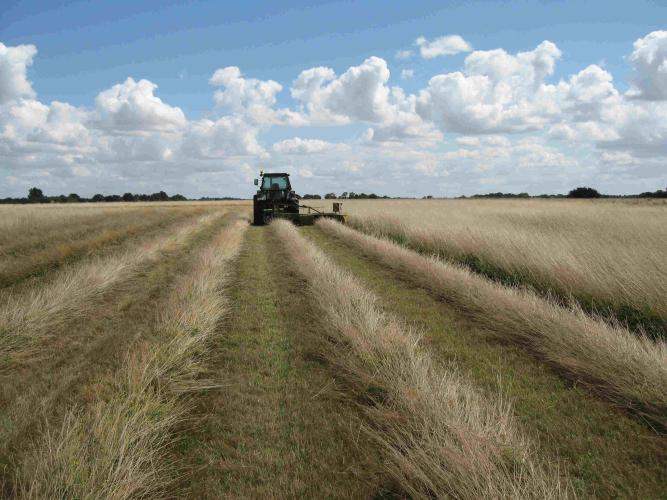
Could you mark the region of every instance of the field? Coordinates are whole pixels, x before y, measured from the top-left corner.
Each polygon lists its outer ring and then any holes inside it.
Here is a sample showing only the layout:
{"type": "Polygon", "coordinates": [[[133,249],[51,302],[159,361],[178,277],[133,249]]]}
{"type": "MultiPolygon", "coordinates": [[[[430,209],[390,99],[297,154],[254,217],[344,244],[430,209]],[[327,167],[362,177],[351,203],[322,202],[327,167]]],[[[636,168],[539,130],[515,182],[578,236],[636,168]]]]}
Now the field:
{"type": "Polygon", "coordinates": [[[344,200],[348,225],[323,220],[314,226],[296,227],[281,220],[263,228],[249,225],[249,202],[150,203],[1,206],[0,216],[0,493],[7,498],[612,498],[665,498],[667,477],[667,203],[602,200],[344,200]]]}

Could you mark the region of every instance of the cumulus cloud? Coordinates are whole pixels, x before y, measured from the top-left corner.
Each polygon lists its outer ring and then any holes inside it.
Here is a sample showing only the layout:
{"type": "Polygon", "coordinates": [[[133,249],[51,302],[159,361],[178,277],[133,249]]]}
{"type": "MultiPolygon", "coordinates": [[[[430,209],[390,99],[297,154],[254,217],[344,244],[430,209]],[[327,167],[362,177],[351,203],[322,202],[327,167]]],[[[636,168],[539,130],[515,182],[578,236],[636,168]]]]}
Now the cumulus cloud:
{"type": "MultiPolygon", "coordinates": [[[[459,70],[435,75],[415,94],[389,84],[391,73],[385,59],[372,56],[338,73],[325,65],[302,70],[288,89],[293,103],[279,108],[278,99],[284,84],[245,76],[237,66],[220,67],[210,78],[215,107],[202,118],[187,118],[181,109],[157,98],[155,82],[130,78],[101,91],[90,108],[60,102],[40,103],[26,75],[37,49],[29,45],[10,47],[0,44],[0,161],[5,189],[19,191],[48,179],[51,187],[67,189],[110,183],[109,192],[130,189],[190,189],[189,195],[216,194],[217,186],[238,190],[224,194],[242,194],[255,169],[272,157],[286,170],[300,176],[300,191],[372,191],[408,195],[479,192],[479,185],[512,190],[549,185],[551,190],[614,175],[641,175],[643,179],[665,178],[663,161],[667,160],[667,98],[664,94],[665,32],[653,32],[636,41],[629,61],[633,70],[628,92],[620,93],[610,72],[593,63],[555,81],[551,78],[562,53],[554,43],[545,40],[530,51],[512,53],[499,49],[470,51],[459,70]],[[272,128],[312,127],[327,135],[317,138],[292,137],[267,146],[265,133],[272,128]],[[317,162],[307,161],[307,155],[316,155],[317,162]]],[[[471,48],[466,41],[443,38],[417,43],[421,55],[426,58],[471,48]]],[[[401,70],[402,79],[415,77],[412,69],[401,70]]]]}
{"type": "Polygon", "coordinates": [[[242,118],[233,116],[226,116],[215,121],[207,119],[191,122],[183,136],[182,151],[186,156],[201,159],[218,159],[233,156],[249,156],[266,157],[266,152],[257,139],[258,129],[247,124],[242,118]]]}
{"type": "Polygon", "coordinates": [[[131,131],[138,132],[157,130],[171,130],[185,126],[186,120],[184,113],[180,108],[170,106],[154,95],[157,85],[147,80],[143,79],[136,81],[132,78],[128,78],[125,82],[117,84],[106,90],[99,93],[95,101],[98,118],[98,125],[102,128],[127,132],[131,131]]]}
{"type": "Polygon", "coordinates": [[[406,60],[412,57],[413,53],[411,50],[398,50],[395,54],[395,59],[400,60],[406,60]]]}
{"type": "Polygon", "coordinates": [[[314,139],[304,139],[297,137],[285,140],[275,143],[272,147],[273,151],[280,154],[313,154],[327,152],[336,150],[339,151],[344,151],[350,148],[348,145],[342,144],[330,143],[330,142],[314,139]]]}
{"type": "Polygon", "coordinates": [[[667,31],[654,31],[634,42],[634,49],[630,58],[635,73],[632,87],[628,90],[628,97],[650,100],[667,100],[667,31]]]}
{"type": "Polygon", "coordinates": [[[553,42],[544,41],[532,51],[511,55],[500,49],[488,51],[475,51],[466,57],[463,71],[437,75],[431,78],[426,88],[419,93],[416,109],[422,118],[433,121],[445,131],[452,131],[464,134],[514,132],[521,132],[539,129],[561,112],[555,101],[558,88],[545,83],[545,79],[553,73],[556,59],[562,54],[553,42]]]}
{"type": "Polygon", "coordinates": [[[0,42],[0,104],[21,98],[33,98],[35,94],[31,84],[27,78],[27,69],[32,63],[38,49],[33,45],[21,45],[13,47],[9,47],[0,42]]]}
{"type": "Polygon", "coordinates": [[[459,35],[449,35],[436,38],[430,41],[429,41],[423,36],[416,39],[415,44],[419,49],[422,58],[429,59],[441,56],[457,54],[463,52],[468,52],[472,50],[472,46],[459,35]]]}

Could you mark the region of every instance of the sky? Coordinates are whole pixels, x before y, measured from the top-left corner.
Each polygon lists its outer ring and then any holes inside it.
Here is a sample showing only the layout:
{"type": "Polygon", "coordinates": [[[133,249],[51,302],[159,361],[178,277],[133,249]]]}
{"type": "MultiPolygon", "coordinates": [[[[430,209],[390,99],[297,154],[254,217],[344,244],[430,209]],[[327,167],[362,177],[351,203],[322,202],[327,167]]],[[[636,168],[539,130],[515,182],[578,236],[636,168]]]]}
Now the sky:
{"type": "Polygon", "coordinates": [[[361,1],[224,2],[210,1],[0,1],[0,197],[25,195],[33,185],[50,195],[168,191],[189,196],[252,196],[258,171],[289,171],[297,193],[372,192],[394,196],[454,196],[493,192],[564,193],[577,186],[591,186],[609,194],[630,194],[667,187],[667,2],[559,1],[361,1]]]}

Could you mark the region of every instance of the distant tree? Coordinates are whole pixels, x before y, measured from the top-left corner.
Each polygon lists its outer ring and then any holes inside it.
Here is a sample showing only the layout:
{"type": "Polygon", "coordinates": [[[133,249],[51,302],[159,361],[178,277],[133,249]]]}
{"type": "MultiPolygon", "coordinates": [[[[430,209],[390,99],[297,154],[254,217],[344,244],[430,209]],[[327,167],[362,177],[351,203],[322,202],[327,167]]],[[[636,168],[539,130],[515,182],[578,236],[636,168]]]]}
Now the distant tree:
{"type": "Polygon", "coordinates": [[[104,195],[97,193],[99,194],[95,194],[91,199],[92,202],[103,202],[105,199],[104,195]]]}
{"type": "Polygon", "coordinates": [[[32,202],[40,202],[44,201],[45,197],[42,190],[36,187],[33,187],[29,189],[28,196],[28,200],[32,202]]]}
{"type": "Polygon", "coordinates": [[[71,203],[81,202],[81,198],[78,194],[74,193],[70,193],[67,197],[67,201],[71,203]]]}
{"type": "Polygon", "coordinates": [[[322,199],[321,195],[317,194],[305,194],[301,197],[304,199],[322,199]]]}
{"type": "Polygon", "coordinates": [[[346,199],[348,197],[348,193],[347,192],[343,192],[341,195],[341,199],[346,199]]]}
{"type": "Polygon", "coordinates": [[[122,200],[126,202],[131,202],[135,201],[135,195],[129,192],[123,193],[122,200]]]}
{"type": "Polygon", "coordinates": [[[337,197],[335,193],[328,193],[323,197],[326,199],[336,199],[337,197]]]}
{"type": "Polygon", "coordinates": [[[150,196],[150,200],[153,201],[168,201],[169,197],[166,192],[163,191],[159,191],[161,192],[151,194],[150,196]]]}
{"type": "Polygon", "coordinates": [[[593,188],[587,187],[578,187],[572,190],[568,193],[568,197],[573,198],[598,198],[601,196],[599,192],[593,188]]]}
{"type": "Polygon", "coordinates": [[[171,195],[170,200],[175,201],[187,201],[187,198],[184,196],[180,194],[176,194],[172,196],[171,195]]]}

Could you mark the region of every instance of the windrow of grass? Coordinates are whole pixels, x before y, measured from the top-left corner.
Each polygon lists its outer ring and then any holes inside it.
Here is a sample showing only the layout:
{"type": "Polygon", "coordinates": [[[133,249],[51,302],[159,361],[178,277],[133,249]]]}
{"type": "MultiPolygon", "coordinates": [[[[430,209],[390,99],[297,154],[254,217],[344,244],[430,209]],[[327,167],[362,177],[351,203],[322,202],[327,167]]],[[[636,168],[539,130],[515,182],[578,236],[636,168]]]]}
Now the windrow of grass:
{"type": "Polygon", "coordinates": [[[591,388],[594,392],[643,417],[660,430],[667,427],[667,344],[636,335],[626,329],[589,316],[577,307],[564,308],[525,289],[504,286],[484,278],[468,270],[433,257],[427,257],[387,240],[364,234],[330,221],[320,221],[319,228],[344,242],[357,247],[389,266],[408,275],[416,282],[442,296],[476,322],[486,327],[497,335],[507,338],[522,345],[570,378],[591,388]]]}
{"type": "Polygon", "coordinates": [[[160,258],[164,251],[182,245],[194,233],[214,223],[224,212],[216,212],[193,218],[181,224],[168,233],[140,243],[131,248],[103,257],[85,261],[59,271],[53,280],[43,286],[38,283],[20,293],[9,295],[0,306],[0,370],[4,371],[19,361],[38,358],[46,355],[37,347],[39,343],[48,338],[65,323],[84,316],[90,307],[104,295],[124,281],[132,278],[144,266],[160,258]]]}
{"type": "Polygon", "coordinates": [[[164,210],[144,209],[142,210],[119,210],[110,213],[105,212],[94,217],[86,217],[67,227],[56,226],[43,231],[35,235],[18,235],[13,244],[0,249],[0,287],[7,287],[23,281],[27,278],[38,276],[71,263],[75,260],[91,254],[112,249],[130,238],[156,232],[195,214],[192,210],[164,210]]]}
{"type": "Polygon", "coordinates": [[[464,265],[475,272],[502,283],[527,285],[566,304],[573,299],[587,312],[622,322],[634,330],[645,332],[655,338],[667,338],[667,272],[663,263],[667,234],[664,229],[666,210],[660,207],[567,202],[555,203],[526,202],[522,205],[462,200],[448,202],[391,204],[380,214],[360,206],[357,215],[350,218],[350,225],[368,234],[389,239],[426,255],[436,255],[449,261],[464,265]]]}
{"type": "Polygon", "coordinates": [[[124,366],[110,378],[99,383],[97,396],[88,406],[73,409],[64,420],[60,428],[46,435],[25,458],[17,473],[17,496],[23,498],[155,498],[173,494],[170,488],[180,465],[168,459],[168,451],[178,438],[173,432],[178,424],[187,418],[188,394],[208,388],[209,383],[200,377],[202,361],[207,355],[209,341],[228,306],[225,290],[231,262],[236,256],[247,222],[240,220],[226,228],[194,258],[194,264],[189,273],[181,278],[172,292],[170,301],[157,322],[154,337],[143,342],[130,354],[124,366]]]}
{"type": "Polygon", "coordinates": [[[519,430],[512,416],[510,405],[499,396],[494,398],[482,393],[452,366],[438,365],[420,344],[418,335],[392,316],[382,311],[375,297],[354,276],[338,267],[291,225],[283,221],[276,221],[271,225],[307,282],[314,301],[320,306],[328,326],[322,334],[326,339],[325,354],[355,392],[367,402],[368,432],[383,449],[388,470],[405,491],[414,498],[560,498],[570,495],[570,489],[557,472],[535,458],[536,448],[519,430]]]}

